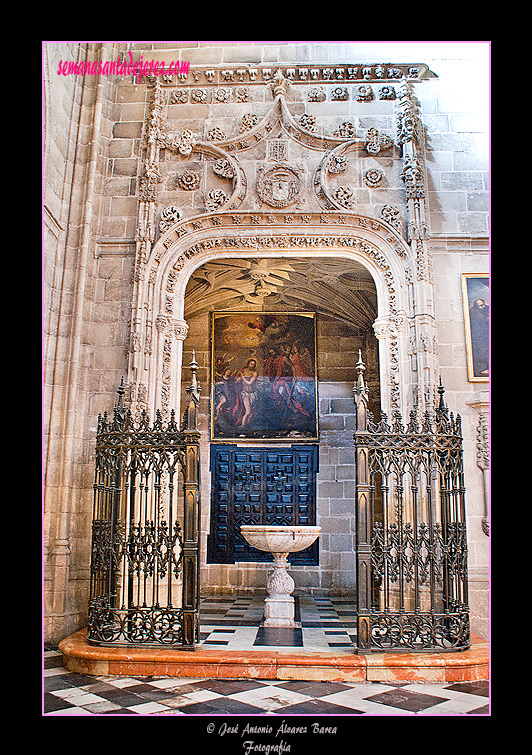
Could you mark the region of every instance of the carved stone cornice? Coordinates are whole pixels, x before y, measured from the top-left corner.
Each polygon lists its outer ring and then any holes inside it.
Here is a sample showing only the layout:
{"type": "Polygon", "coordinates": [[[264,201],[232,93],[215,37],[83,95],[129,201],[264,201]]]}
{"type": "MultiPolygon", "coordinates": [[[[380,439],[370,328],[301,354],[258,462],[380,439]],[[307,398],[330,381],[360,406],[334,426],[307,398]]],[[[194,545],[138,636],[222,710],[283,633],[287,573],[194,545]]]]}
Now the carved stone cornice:
{"type": "Polygon", "coordinates": [[[380,83],[398,81],[405,77],[413,81],[420,81],[437,77],[425,63],[369,63],[365,64],[335,63],[320,64],[298,63],[277,63],[270,65],[231,64],[207,65],[191,65],[187,73],[167,76],[162,81],[165,87],[217,87],[250,85],[250,86],[275,84],[275,77],[278,72],[292,84],[327,84],[376,82],[380,83]]]}

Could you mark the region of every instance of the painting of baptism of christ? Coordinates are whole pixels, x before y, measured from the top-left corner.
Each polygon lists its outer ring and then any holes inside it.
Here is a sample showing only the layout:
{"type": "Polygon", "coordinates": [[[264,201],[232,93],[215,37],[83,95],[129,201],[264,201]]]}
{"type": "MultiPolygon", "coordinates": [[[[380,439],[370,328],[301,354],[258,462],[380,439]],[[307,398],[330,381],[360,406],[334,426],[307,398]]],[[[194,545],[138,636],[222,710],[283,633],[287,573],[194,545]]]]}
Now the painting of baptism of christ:
{"type": "Polygon", "coordinates": [[[316,331],[314,313],[226,313],[213,313],[212,332],[212,375],[211,434],[213,439],[248,438],[267,440],[290,438],[318,439],[317,418],[316,331]]]}

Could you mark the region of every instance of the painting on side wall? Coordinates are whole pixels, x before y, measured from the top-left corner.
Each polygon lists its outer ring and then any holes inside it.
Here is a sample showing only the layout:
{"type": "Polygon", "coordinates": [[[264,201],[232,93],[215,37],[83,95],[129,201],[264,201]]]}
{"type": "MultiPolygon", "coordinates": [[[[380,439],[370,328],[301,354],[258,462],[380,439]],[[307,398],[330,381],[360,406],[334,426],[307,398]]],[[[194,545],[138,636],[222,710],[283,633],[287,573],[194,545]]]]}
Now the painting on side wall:
{"type": "Polygon", "coordinates": [[[296,439],[318,439],[316,332],[315,313],[278,313],[220,312],[212,315],[211,364],[211,439],[251,438],[255,440],[296,439]]]}
{"type": "Polygon", "coordinates": [[[489,382],[490,330],[490,317],[489,276],[485,274],[462,274],[462,288],[464,312],[468,378],[469,382],[489,382]]]}

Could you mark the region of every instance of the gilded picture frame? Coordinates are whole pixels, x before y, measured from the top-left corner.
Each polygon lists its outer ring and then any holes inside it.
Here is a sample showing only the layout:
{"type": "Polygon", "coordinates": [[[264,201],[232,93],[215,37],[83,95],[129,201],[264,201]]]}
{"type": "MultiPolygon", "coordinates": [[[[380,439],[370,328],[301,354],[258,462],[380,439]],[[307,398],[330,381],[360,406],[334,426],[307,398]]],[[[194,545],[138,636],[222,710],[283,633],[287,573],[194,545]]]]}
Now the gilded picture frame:
{"type": "Polygon", "coordinates": [[[468,382],[489,382],[490,334],[490,307],[489,274],[480,274],[468,273],[462,275],[462,293],[465,329],[468,382]]]}
{"type": "Polygon", "coordinates": [[[214,312],[212,316],[211,357],[211,440],[218,440],[318,440],[318,410],[316,314],[306,312],[275,312],[267,313],[245,312],[214,312]]]}

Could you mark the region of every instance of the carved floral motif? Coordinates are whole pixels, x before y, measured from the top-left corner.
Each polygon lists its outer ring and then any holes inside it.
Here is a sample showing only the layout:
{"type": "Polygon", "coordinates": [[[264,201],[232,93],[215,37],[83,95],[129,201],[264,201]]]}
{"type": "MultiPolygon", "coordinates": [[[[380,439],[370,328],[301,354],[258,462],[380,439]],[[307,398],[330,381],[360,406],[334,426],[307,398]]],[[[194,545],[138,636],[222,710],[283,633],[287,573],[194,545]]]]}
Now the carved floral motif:
{"type": "Polygon", "coordinates": [[[191,191],[197,189],[200,183],[201,177],[199,173],[188,170],[181,174],[177,177],[177,181],[180,188],[184,190],[191,191]]]}
{"type": "Polygon", "coordinates": [[[348,99],[348,92],[346,87],[335,87],[331,92],[331,99],[334,101],[343,101],[348,99]]]}
{"type": "Polygon", "coordinates": [[[348,166],[348,162],[346,157],[342,155],[332,154],[327,163],[326,168],[328,172],[334,174],[338,174],[346,170],[348,166]]]}
{"type": "Polygon", "coordinates": [[[382,207],[381,214],[382,218],[391,225],[399,230],[401,227],[400,213],[398,208],[396,207],[386,205],[382,207]]]}
{"type": "Polygon", "coordinates": [[[228,137],[222,130],[217,127],[210,129],[207,133],[207,140],[212,141],[219,141],[224,140],[228,137]]]}
{"type": "Polygon", "coordinates": [[[259,118],[256,114],[248,113],[243,116],[241,120],[240,129],[241,134],[246,131],[251,129],[258,124],[259,118]]]}
{"type": "Polygon", "coordinates": [[[352,209],[354,203],[353,200],[354,199],[352,190],[347,187],[342,186],[334,191],[333,195],[337,202],[344,207],[348,209],[352,209]]]}
{"type": "Polygon", "coordinates": [[[218,175],[224,178],[230,179],[234,177],[234,172],[233,168],[228,160],[223,158],[218,160],[213,163],[213,171],[218,175]]]}
{"type": "Polygon", "coordinates": [[[343,122],[333,133],[334,136],[347,137],[354,137],[356,132],[353,124],[349,122],[343,122]]]}
{"type": "Polygon", "coordinates": [[[370,128],[367,133],[366,140],[366,149],[369,154],[377,154],[382,150],[386,150],[393,146],[393,142],[390,137],[374,128],[370,128]]]}
{"type": "Polygon", "coordinates": [[[307,131],[316,131],[316,120],[315,116],[307,114],[303,114],[299,120],[300,125],[307,131]]]}
{"type": "Polygon", "coordinates": [[[326,100],[326,96],[325,92],[322,87],[315,87],[310,90],[308,94],[308,102],[322,102],[326,100]]]}
{"type": "Polygon", "coordinates": [[[209,192],[209,193],[205,203],[206,209],[213,212],[219,209],[224,205],[227,200],[227,196],[225,192],[221,190],[213,190],[209,192]]]}
{"type": "Polygon", "coordinates": [[[364,181],[366,185],[373,188],[379,185],[383,177],[383,173],[380,169],[374,168],[372,169],[368,169],[364,174],[364,181]]]}
{"type": "Polygon", "coordinates": [[[360,102],[365,102],[370,101],[374,99],[374,93],[372,87],[368,85],[363,85],[358,87],[356,95],[356,100],[360,102]]]}
{"type": "Polygon", "coordinates": [[[161,219],[159,225],[160,231],[163,233],[167,231],[170,227],[180,219],[180,213],[177,207],[172,205],[165,208],[161,213],[161,219]]]}

